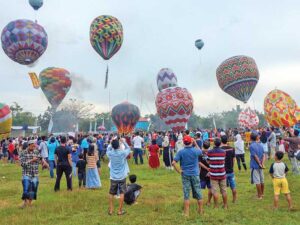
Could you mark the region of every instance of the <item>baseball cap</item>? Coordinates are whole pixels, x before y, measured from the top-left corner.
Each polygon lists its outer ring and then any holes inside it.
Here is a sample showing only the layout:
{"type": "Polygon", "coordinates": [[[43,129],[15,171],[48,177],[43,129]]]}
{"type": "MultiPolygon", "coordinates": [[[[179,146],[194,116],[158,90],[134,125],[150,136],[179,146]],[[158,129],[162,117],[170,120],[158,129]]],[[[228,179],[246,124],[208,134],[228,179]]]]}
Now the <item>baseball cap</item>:
{"type": "Polygon", "coordinates": [[[187,136],[184,136],[183,140],[184,144],[188,145],[191,144],[192,140],[192,139],[189,135],[185,135],[187,136]]]}

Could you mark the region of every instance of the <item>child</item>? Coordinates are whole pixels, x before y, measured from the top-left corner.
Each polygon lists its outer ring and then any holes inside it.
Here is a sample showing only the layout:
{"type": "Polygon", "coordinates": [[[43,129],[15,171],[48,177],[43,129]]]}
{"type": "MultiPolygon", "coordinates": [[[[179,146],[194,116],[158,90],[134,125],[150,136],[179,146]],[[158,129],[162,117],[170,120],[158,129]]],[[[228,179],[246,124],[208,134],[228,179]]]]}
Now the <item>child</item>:
{"type": "Polygon", "coordinates": [[[292,208],[292,200],[291,198],[287,180],[285,176],[288,171],[288,168],[286,164],[282,162],[282,157],[283,159],[284,154],[283,152],[277,151],[275,155],[275,162],[271,165],[270,170],[270,174],[273,179],[274,195],[274,209],[278,209],[278,204],[280,192],[284,194],[288,203],[289,209],[290,211],[292,208]]]}
{"type": "Polygon", "coordinates": [[[279,147],[278,151],[285,153],[285,150],[284,141],[281,136],[280,138],[279,136],[279,147]]]}
{"type": "Polygon", "coordinates": [[[130,184],[128,184],[126,194],[125,192],[124,200],[126,204],[131,205],[134,203],[135,203],[141,192],[142,187],[139,185],[135,183],[137,179],[136,175],[131,175],[129,176],[130,184]]]}
{"type": "Polygon", "coordinates": [[[80,189],[83,182],[83,187],[85,187],[86,183],[86,161],[83,159],[84,157],[82,153],[79,155],[79,159],[76,164],[78,177],[79,185],[79,187],[80,189]]]}

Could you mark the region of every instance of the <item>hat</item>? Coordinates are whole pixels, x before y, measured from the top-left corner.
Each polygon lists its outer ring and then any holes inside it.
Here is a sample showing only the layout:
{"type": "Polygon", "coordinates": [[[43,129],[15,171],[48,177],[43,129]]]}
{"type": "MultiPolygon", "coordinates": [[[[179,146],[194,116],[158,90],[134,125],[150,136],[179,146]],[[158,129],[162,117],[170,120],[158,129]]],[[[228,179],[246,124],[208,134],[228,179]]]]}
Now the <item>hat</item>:
{"type": "Polygon", "coordinates": [[[33,140],[29,140],[28,143],[28,145],[35,144],[35,141],[33,140]]]}
{"type": "Polygon", "coordinates": [[[191,144],[192,140],[192,139],[189,135],[185,135],[187,136],[184,136],[183,141],[185,145],[187,145],[191,144]]]}

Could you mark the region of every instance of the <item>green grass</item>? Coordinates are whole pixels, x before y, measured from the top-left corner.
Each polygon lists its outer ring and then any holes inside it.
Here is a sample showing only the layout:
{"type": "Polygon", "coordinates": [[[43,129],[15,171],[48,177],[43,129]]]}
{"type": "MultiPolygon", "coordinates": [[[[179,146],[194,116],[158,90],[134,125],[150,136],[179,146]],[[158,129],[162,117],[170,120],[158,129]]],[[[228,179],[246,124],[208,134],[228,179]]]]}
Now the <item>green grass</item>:
{"type": "MultiPolygon", "coordinates": [[[[180,176],[174,171],[169,171],[162,168],[155,171],[149,169],[147,164],[142,166],[135,166],[130,160],[129,164],[131,172],[138,176],[138,183],[143,186],[143,191],[141,196],[137,205],[131,206],[125,206],[127,214],[123,216],[117,216],[115,213],[112,217],[107,215],[109,182],[108,169],[107,164],[103,165],[101,178],[102,186],[101,190],[77,190],[78,180],[73,178],[74,191],[67,193],[65,180],[63,177],[61,190],[58,194],[53,191],[54,184],[54,180],[48,177],[49,171],[42,171],[40,174],[40,182],[38,194],[38,199],[32,208],[20,209],[18,207],[21,203],[22,186],[21,183],[21,168],[16,165],[0,164],[0,225],[51,224],[57,225],[92,224],[99,224],[103,225],[110,224],[151,225],[162,224],[166,225],[171,224],[276,224],[284,224],[291,225],[300,223],[299,203],[300,197],[300,186],[299,177],[289,174],[288,179],[294,205],[294,211],[290,212],[287,211],[287,204],[283,196],[280,197],[279,210],[274,212],[272,209],[273,193],[273,189],[271,179],[267,174],[268,170],[265,170],[265,197],[262,201],[255,200],[255,187],[249,183],[250,171],[238,173],[236,173],[238,200],[236,204],[231,203],[231,192],[228,188],[228,196],[230,201],[228,210],[218,209],[214,209],[211,207],[205,207],[205,212],[203,216],[196,214],[196,203],[193,199],[191,202],[190,217],[186,218],[182,216],[182,202],[183,196],[180,176]]],[[[205,201],[207,197],[207,191],[202,192],[205,201]]],[[[249,164],[249,157],[247,154],[247,164],[249,164]]],[[[271,161],[265,165],[269,168],[271,161]]],[[[119,203],[115,200],[115,207],[119,203]]]]}

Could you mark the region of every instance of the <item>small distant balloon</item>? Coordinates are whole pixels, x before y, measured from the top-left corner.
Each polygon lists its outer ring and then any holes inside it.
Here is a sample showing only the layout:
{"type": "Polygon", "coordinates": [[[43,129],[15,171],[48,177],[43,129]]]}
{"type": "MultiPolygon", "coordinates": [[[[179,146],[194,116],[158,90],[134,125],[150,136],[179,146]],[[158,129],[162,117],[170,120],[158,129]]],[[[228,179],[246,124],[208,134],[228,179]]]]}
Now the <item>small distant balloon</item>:
{"type": "Polygon", "coordinates": [[[199,49],[197,50],[201,50],[203,48],[204,44],[203,40],[201,39],[199,39],[195,41],[195,46],[199,49]]]}
{"type": "Polygon", "coordinates": [[[31,5],[34,10],[39,10],[39,7],[40,9],[43,5],[43,0],[29,0],[29,4],[31,5]]]}

